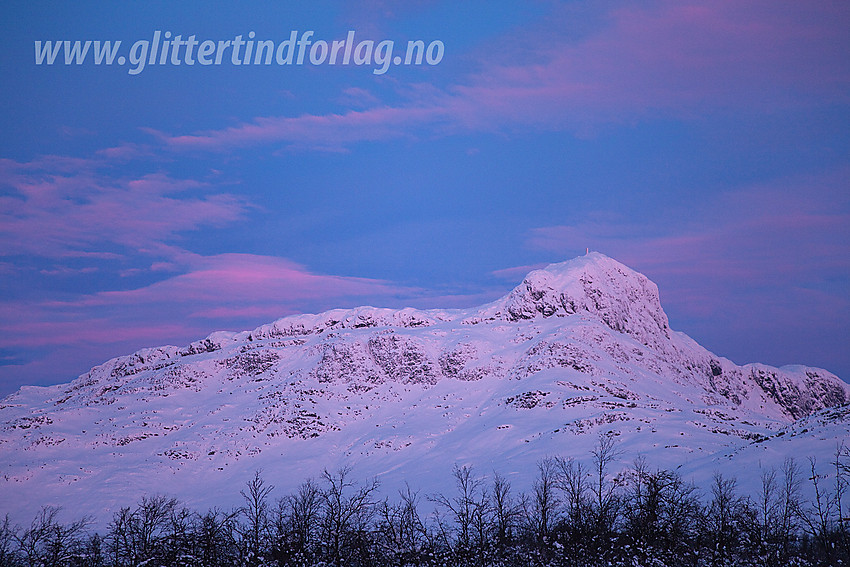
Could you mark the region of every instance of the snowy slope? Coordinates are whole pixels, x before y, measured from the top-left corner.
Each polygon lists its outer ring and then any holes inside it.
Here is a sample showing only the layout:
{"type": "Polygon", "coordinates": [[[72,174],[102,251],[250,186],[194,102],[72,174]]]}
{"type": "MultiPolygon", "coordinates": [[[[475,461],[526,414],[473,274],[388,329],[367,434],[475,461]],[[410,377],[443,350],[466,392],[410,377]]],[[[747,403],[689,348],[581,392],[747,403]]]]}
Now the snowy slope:
{"type": "Polygon", "coordinates": [[[378,476],[389,495],[406,481],[427,493],[446,489],[453,464],[471,464],[483,472],[498,471],[526,489],[538,459],[551,455],[586,457],[602,431],[617,434],[627,461],[644,454],[657,466],[678,467],[699,483],[719,469],[740,471],[744,486],[754,467],[780,465],[785,455],[816,456],[826,463],[838,440],[849,437],[848,385],[824,370],[797,366],[778,369],[759,364],[738,366],[705,350],[688,337],[670,329],[655,286],[646,277],[601,254],[593,253],[530,273],[512,293],[486,306],[464,310],[392,310],[367,307],[288,317],[243,333],[219,332],[183,348],[171,346],[147,349],[103,363],[69,384],[45,388],[27,387],[0,401],[0,512],[27,521],[42,504],[57,505],[107,521],[118,506],[132,505],[142,494],[172,493],[194,507],[236,505],[242,485],[257,468],[283,493],[324,469],[352,465],[360,478],[378,476]]]}

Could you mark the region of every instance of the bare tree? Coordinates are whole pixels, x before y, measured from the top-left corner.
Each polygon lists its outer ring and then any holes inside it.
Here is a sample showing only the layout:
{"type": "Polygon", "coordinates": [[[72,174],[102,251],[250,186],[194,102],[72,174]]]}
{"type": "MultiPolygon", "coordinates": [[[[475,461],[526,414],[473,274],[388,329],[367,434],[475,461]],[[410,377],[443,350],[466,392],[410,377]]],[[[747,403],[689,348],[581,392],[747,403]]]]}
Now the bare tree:
{"type": "Polygon", "coordinates": [[[840,444],[830,465],[819,469],[814,458],[809,460],[810,477],[789,457],[781,468],[762,471],[760,491],[740,496],[736,481],[716,473],[704,506],[693,485],[684,482],[675,471],[652,468],[639,457],[631,469],[612,474],[618,452],[611,438],[603,436],[592,454],[592,467],[571,459],[552,458],[539,461],[531,491],[514,496],[509,483],[495,471],[491,484],[467,467],[454,467],[455,493],[428,497],[435,505],[434,515],[427,522],[419,515],[419,493],[407,486],[394,500],[376,501],[377,482],[361,485],[351,480],[351,469],[323,473],[321,485],[309,479],[294,494],[278,500],[274,510],[269,505],[272,489],[257,472],[240,493],[245,505],[228,513],[213,509],[202,515],[179,506],[175,499],[162,496],[143,497],[134,508],[123,508],[114,514],[105,539],[87,532],[88,520],[60,523],[58,508],[44,508],[27,528],[12,526],[9,517],[0,520],[0,567],[151,567],[162,564],[176,567],[307,566],[313,565],[362,567],[380,565],[403,567],[441,565],[456,567],[511,566],[665,565],[700,566],[756,565],[766,567],[850,564],[847,536],[846,497],[850,472],[850,451],[840,444]],[[802,501],[802,482],[810,478],[812,499],[802,501]]]}
{"type": "Polygon", "coordinates": [[[515,529],[522,515],[523,505],[515,501],[511,493],[511,484],[498,473],[494,473],[492,485],[492,513],[494,525],[494,536],[497,554],[502,555],[513,541],[515,529]]]}
{"type": "Polygon", "coordinates": [[[554,523],[559,520],[560,512],[559,507],[561,503],[556,491],[557,473],[557,463],[555,459],[546,458],[538,462],[538,475],[533,484],[530,502],[530,509],[527,513],[531,533],[540,548],[545,547],[554,523]]]}
{"type": "Polygon", "coordinates": [[[131,531],[133,522],[131,509],[128,507],[123,507],[113,514],[113,518],[108,527],[107,538],[107,548],[110,553],[112,564],[118,567],[122,567],[129,564],[133,561],[133,548],[131,531]]]}
{"type": "Polygon", "coordinates": [[[776,554],[777,539],[780,522],[780,508],[782,501],[777,478],[777,471],[773,468],[761,471],[761,489],[756,500],[755,511],[755,522],[753,528],[755,542],[758,548],[758,555],[764,558],[765,562],[772,562],[776,554]]]}
{"type": "Polygon", "coordinates": [[[169,521],[178,503],[176,499],[167,497],[163,495],[156,495],[151,497],[142,497],[135,514],[136,547],[138,555],[138,562],[144,561],[157,557],[161,552],[161,547],[169,521]]]}
{"type": "Polygon", "coordinates": [[[241,515],[246,519],[240,526],[239,532],[241,537],[243,558],[247,565],[259,565],[262,561],[267,550],[265,545],[269,538],[269,496],[275,486],[266,484],[259,470],[254,473],[254,478],[247,483],[246,490],[239,491],[245,503],[241,510],[241,515]]]}
{"type": "Polygon", "coordinates": [[[817,460],[810,456],[809,461],[811,475],[809,479],[813,490],[814,499],[802,515],[803,520],[809,534],[820,544],[825,544],[830,530],[830,521],[833,514],[834,501],[826,490],[822,481],[827,477],[817,472],[817,460]]]}
{"type": "Polygon", "coordinates": [[[391,504],[386,500],[381,503],[379,513],[380,519],[378,524],[379,542],[385,555],[392,564],[401,567],[409,565],[419,564],[430,546],[427,529],[418,512],[418,494],[407,485],[404,491],[399,491],[400,502],[396,504],[391,504]]]}
{"type": "Polygon", "coordinates": [[[94,533],[88,538],[83,547],[79,563],[75,564],[79,567],[103,567],[106,563],[103,553],[103,539],[98,533],[94,533]]]}
{"type": "Polygon", "coordinates": [[[134,565],[161,557],[163,553],[163,545],[168,525],[177,504],[177,500],[161,495],[144,496],[133,511],[128,508],[121,508],[114,516],[108,531],[108,544],[115,566],[134,565]]]}
{"type": "Polygon", "coordinates": [[[168,522],[164,539],[164,551],[163,556],[167,564],[174,565],[190,565],[195,562],[193,524],[193,513],[186,507],[175,507],[168,522]]]}
{"type": "Polygon", "coordinates": [[[557,459],[557,464],[559,469],[558,486],[563,495],[563,499],[565,506],[565,512],[566,530],[569,544],[577,544],[583,541],[590,531],[588,526],[590,505],[589,500],[590,491],[589,480],[589,472],[582,463],[571,457],[567,459],[557,459]]]}
{"type": "Polygon", "coordinates": [[[84,545],[84,538],[87,526],[90,522],[88,518],[77,520],[69,524],[60,523],[57,518],[61,508],[47,506],[42,508],[32,522],[29,528],[23,530],[16,538],[18,547],[22,554],[26,564],[32,567],[69,565],[73,558],[81,555],[84,545]]]}
{"type": "Polygon", "coordinates": [[[846,487],[846,480],[847,463],[842,461],[842,445],[838,446],[833,463],[835,477],[831,492],[827,483],[828,475],[818,473],[816,459],[809,458],[811,476],[809,477],[814,497],[802,510],[801,517],[805,531],[810,535],[819,554],[832,564],[842,561],[850,560],[850,536],[847,532],[847,525],[850,519],[842,517],[844,507],[842,500],[846,487]]]}
{"type": "Polygon", "coordinates": [[[772,468],[763,471],[761,477],[761,489],[755,499],[753,514],[754,521],[752,527],[753,537],[758,548],[758,555],[766,565],[778,567],[788,565],[791,561],[792,543],[794,536],[799,530],[799,520],[801,512],[801,481],[799,468],[793,458],[786,458],[783,464],[781,479],[776,470],[772,468]]]}
{"type": "Polygon", "coordinates": [[[430,496],[429,499],[438,505],[450,519],[451,524],[447,525],[437,509],[435,519],[445,543],[453,552],[459,561],[467,561],[474,556],[483,557],[483,549],[487,543],[486,534],[481,532],[482,520],[488,516],[488,498],[483,478],[473,476],[473,469],[467,466],[459,467],[455,466],[453,473],[457,492],[456,496],[449,498],[441,494],[430,496]]]}
{"type": "Polygon", "coordinates": [[[780,495],[781,501],[779,506],[777,531],[781,547],[779,560],[783,562],[790,552],[790,546],[793,535],[798,532],[801,509],[801,496],[802,478],[800,469],[795,460],[789,457],[783,462],[783,476],[780,495]]]}
{"type": "Polygon", "coordinates": [[[323,476],[326,486],[322,493],[322,516],[321,525],[322,539],[328,561],[338,567],[347,563],[350,557],[363,552],[369,524],[375,512],[376,506],[374,494],[379,486],[376,479],[362,487],[350,480],[351,468],[345,467],[333,474],[325,470],[323,476]]]}
{"type": "Polygon", "coordinates": [[[239,510],[226,513],[214,507],[201,515],[195,515],[193,523],[193,534],[195,542],[197,558],[202,565],[228,565],[235,555],[234,524],[239,510]]]}
{"type": "Polygon", "coordinates": [[[711,491],[711,500],[703,515],[703,532],[710,565],[726,565],[733,561],[739,549],[745,526],[748,522],[747,514],[751,511],[746,499],[737,493],[737,481],[733,478],[726,478],[719,472],[713,476],[711,491]]]}
{"type": "Polygon", "coordinates": [[[834,467],[835,481],[834,496],[836,512],[836,524],[835,528],[837,544],[845,556],[850,556],[850,513],[845,507],[844,502],[850,483],[850,450],[842,441],[836,449],[834,459],[834,467]]]}
{"type": "Polygon", "coordinates": [[[594,541],[599,548],[607,549],[618,516],[617,503],[616,484],[610,470],[612,465],[621,454],[613,435],[600,434],[596,445],[592,451],[595,478],[591,488],[593,499],[592,513],[594,528],[594,541]]]}
{"type": "Polygon", "coordinates": [[[642,457],[635,461],[631,474],[631,482],[624,498],[625,533],[628,537],[634,554],[647,564],[656,559],[664,563],[679,560],[690,552],[689,543],[693,543],[691,528],[697,519],[700,506],[693,486],[687,484],[674,472],[666,470],[651,470],[642,457]]]}
{"type": "Polygon", "coordinates": [[[313,479],[308,479],[299,486],[296,492],[278,501],[278,505],[275,523],[277,546],[276,554],[281,558],[291,558],[298,561],[311,561],[315,554],[315,548],[321,517],[323,499],[321,490],[313,479]]]}
{"type": "Polygon", "coordinates": [[[18,534],[19,528],[12,526],[11,521],[7,513],[1,523],[0,521],[0,566],[12,566],[17,564],[17,554],[14,549],[15,543],[18,538],[18,534]]]}

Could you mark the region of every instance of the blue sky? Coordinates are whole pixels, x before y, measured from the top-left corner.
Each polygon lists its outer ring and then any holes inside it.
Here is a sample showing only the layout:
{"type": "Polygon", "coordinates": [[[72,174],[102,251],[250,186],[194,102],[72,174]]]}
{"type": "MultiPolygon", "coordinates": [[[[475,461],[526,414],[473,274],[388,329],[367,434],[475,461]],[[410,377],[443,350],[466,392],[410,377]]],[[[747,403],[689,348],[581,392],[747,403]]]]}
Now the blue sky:
{"type": "Polygon", "coordinates": [[[850,30],[850,5],[844,2],[369,2],[178,3],[7,2],[2,9],[0,145],[0,396],[25,385],[65,382],[104,360],[147,346],[188,343],[218,329],[244,330],[288,314],[359,305],[457,307],[477,305],[508,292],[529,269],[598,249],[644,273],[657,283],[672,326],[733,361],[816,365],[850,379],[850,30]],[[35,41],[120,40],[125,55],[136,40],[151,40],[156,30],[216,41],[248,36],[282,42],[295,30],[332,43],[354,30],[357,40],[392,40],[399,54],[410,40],[441,41],[446,49],[440,63],[390,67],[381,75],[368,65],[192,65],[149,65],[133,76],[126,65],[35,65],[35,41]]]}

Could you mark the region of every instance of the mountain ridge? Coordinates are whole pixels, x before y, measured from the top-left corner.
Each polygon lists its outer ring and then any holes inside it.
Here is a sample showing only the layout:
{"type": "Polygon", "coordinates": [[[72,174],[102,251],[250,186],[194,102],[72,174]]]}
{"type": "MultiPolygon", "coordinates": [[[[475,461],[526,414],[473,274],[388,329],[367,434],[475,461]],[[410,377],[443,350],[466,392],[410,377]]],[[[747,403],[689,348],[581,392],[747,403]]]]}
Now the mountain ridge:
{"type": "MultiPolygon", "coordinates": [[[[800,366],[737,365],[704,349],[688,336],[671,330],[656,287],[648,278],[597,252],[529,273],[512,292],[484,306],[453,310],[361,307],[285,317],[245,332],[217,332],[184,347],[166,346],[145,349],[102,363],[68,384],[42,388],[24,388],[0,401],[0,450],[10,456],[0,472],[0,509],[23,510],[11,493],[26,493],[36,500],[68,501],[68,486],[97,497],[109,511],[124,493],[141,494],[165,487],[188,495],[189,500],[212,503],[209,494],[185,484],[198,476],[211,486],[220,486],[238,471],[262,468],[297,482],[322,470],[352,463],[394,486],[409,479],[427,484],[435,472],[460,462],[491,468],[506,464],[516,476],[543,455],[584,450],[598,432],[614,434],[637,451],[673,465],[719,462],[729,454],[753,453],[752,447],[785,444],[779,433],[800,420],[848,403],[850,387],[826,370],[800,366]]],[[[830,422],[841,431],[850,430],[846,413],[837,412],[830,422]]],[[[807,444],[824,453],[828,438],[807,444]]]]}

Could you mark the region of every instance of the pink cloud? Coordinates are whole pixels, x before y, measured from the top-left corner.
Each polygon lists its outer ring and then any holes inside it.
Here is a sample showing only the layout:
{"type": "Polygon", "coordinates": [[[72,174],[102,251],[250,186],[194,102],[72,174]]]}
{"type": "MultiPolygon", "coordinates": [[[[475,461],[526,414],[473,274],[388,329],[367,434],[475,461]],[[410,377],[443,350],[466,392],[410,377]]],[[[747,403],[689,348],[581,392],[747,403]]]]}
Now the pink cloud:
{"type": "Polygon", "coordinates": [[[693,119],[724,109],[768,112],[811,104],[846,103],[850,98],[850,62],[846,30],[850,27],[850,11],[843,3],[737,2],[732,0],[700,3],[665,2],[623,6],[604,14],[597,29],[577,40],[564,31],[574,27],[572,7],[556,8],[543,22],[500,37],[478,54],[481,70],[444,89],[429,85],[399,86],[400,104],[379,106],[372,94],[356,88],[345,89],[342,97],[355,107],[371,107],[337,114],[262,117],[228,128],[175,136],[157,135],[171,149],[220,150],[227,147],[282,143],[295,148],[339,150],[357,142],[469,131],[491,131],[520,126],[585,132],[601,124],[629,122],[659,115],[693,119]]]}
{"type": "MultiPolygon", "coordinates": [[[[392,296],[410,289],[400,288],[382,280],[315,274],[298,264],[282,258],[233,253],[213,256],[187,256],[190,265],[188,271],[146,287],[132,290],[102,292],[85,298],[75,303],[92,306],[99,305],[161,304],[175,302],[199,305],[205,301],[214,306],[245,304],[249,313],[259,305],[280,304],[308,301],[323,301],[333,298],[375,296],[392,296]]],[[[217,311],[200,311],[196,308],[193,312],[207,317],[217,311]]]]}
{"type": "MultiPolygon", "coordinates": [[[[520,33],[505,45],[512,46],[539,36],[542,42],[527,49],[538,56],[537,64],[508,65],[497,63],[486,65],[484,71],[456,89],[454,103],[469,121],[501,120],[557,127],[567,127],[596,122],[632,120],[659,113],[694,117],[722,107],[764,111],[814,103],[850,101],[850,63],[846,30],[850,24],[850,10],[839,4],[812,4],[722,1],[706,3],[664,2],[652,5],[630,5],[607,14],[607,25],[582,40],[573,41],[548,33],[546,27],[520,33]]],[[[568,7],[562,17],[553,17],[550,25],[570,28],[568,7]]],[[[501,52],[491,58],[499,62],[501,52]]],[[[523,50],[525,61],[531,56],[523,50]]]]}
{"type": "Polygon", "coordinates": [[[151,157],[155,154],[150,146],[134,143],[122,143],[116,146],[101,149],[96,152],[97,157],[107,160],[121,162],[142,158],[151,157]]]}
{"type": "Polygon", "coordinates": [[[98,272],[98,268],[94,267],[75,268],[71,268],[64,266],[58,266],[60,267],[39,270],[39,273],[43,275],[54,276],[68,276],[92,273],[98,272]]]}
{"type": "Polygon", "coordinates": [[[29,163],[0,160],[0,182],[14,190],[0,197],[0,248],[6,254],[28,254],[47,257],[98,256],[116,254],[102,249],[116,245],[138,250],[153,249],[180,232],[204,226],[218,226],[244,218],[248,205],[236,196],[221,193],[201,195],[207,188],[197,181],[176,179],[157,173],[134,178],[114,178],[99,172],[100,165],[94,161],[49,156],[29,163]]]}
{"type": "Polygon", "coordinates": [[[195,149],[218,150],[230,147],[262,143],[284,143],[294,147],[339,147],[354,142],[392,139],[412,135],[410,127],[444,120],[445,110],[438,107],[382,107],[361,111],[352,111],[342,114],[316,115],[305,115],[298,117],[260,117],[251,122],[221,130],[202,132],[197,134],[166,137],[165,142],[169,147],[177,149],[195,149]]]}
{"type": "MultiPolygon", "coordinates": [[[[662,285],[663,296],[683,312],[698,315],[728,310],[732,301],[737,301],[735,308],[745,312],[768,308],[784,294],[797,294],[809,300],[813,297],[810,291],[821,286],[829,287],[829,281],[850,275],[850,259],[846,252],[850,237],[850,202],[846,193],[846,170],[840,170],[826,175],[747,188],[715,198],[677,224],[665,227],[664,234],[646,237],[646,227],[628,218],[603,218],[571,225],[543,227],[533,230],[526,241],[530,247],[562,254],[571,254],[588,246],[606,253],[643,272],[662,285]]],[[[807,308],[801,303],[792,308],[803,316],[807,308]]],[[[847,309],[847,298],[838,298],[847,309]]],[[[826,293],[837,297],[835,290],[826,293]]]]}
{"type": "MultiPolygon", "coordinates": [[[[155,344],[159,344],[163,338],[186,333],[190,328],[183,324],[128,325],[124,326],[116,325],[113,320],[104,318],[91,318],[91,319],[67,321],[46,321],[5,322],[0,328],[5,335],[3,346],[24,347],[63,346],[78,344],[107,344],[122,343],[130,341],[155,344]]],[[[202,327],[198,326],[196,332],[201,333],[202,327]]]]}
{"type": "Polygon", "coordinates": [[[835,269],[850,270],[850,261],[846,257],[846,245],[835,241],[836,234],[850,236],[850,214],[812,215],[797,214],[792,216],[766,216],[743,222],[730,221],[717,226],[696,225],[672,228],[673,235],[635,238],[617,235],[619,227],[608,228],[603,225],[584,225],[545,227],[533,230],[528,241],[531,247],[550,251],[577,250],[584,244],[609,254],[629,264],[659,273],[703,278],[706,282],[719,280],[734,281],[748,285],[760,285],[774,281],[779,277],[798,277],[835,269]]]}
{"type": "Polygon", "coordinates": [[[0,303],[0,332],[5,346],[37,347],[86,343],[113,343],[134,340],[158,343],[170,340],[191,341],[219,328],[246,328],[250,324],[260,324],[284,315],[304,311],[307,305],[317,310],[346,305],[359,304],[364,301],[397,302],[400,296],[414,297],[420,290],[397,286],[389,282],[373,279],[317,274],[294,262],[281,258],[243,254],[225,254],[205,257],[186,253],[182,257],[184,272],[146,286],[128,290],[100,292],[65,301],[0,303]],[[214,328],[198,320],[218,320],[214,328]]]}
{"type": "Polygon", "coordinates": [[[348,87],[343,90],[339,100],[340,103],[348,106],[360,108],[366,108],[380,105],[380,100],[368,90],[357,87],[348,87]]]}

